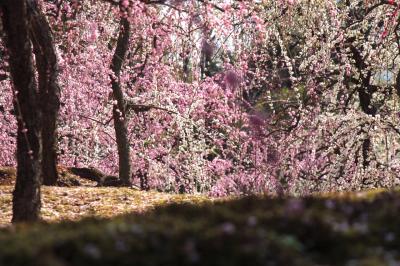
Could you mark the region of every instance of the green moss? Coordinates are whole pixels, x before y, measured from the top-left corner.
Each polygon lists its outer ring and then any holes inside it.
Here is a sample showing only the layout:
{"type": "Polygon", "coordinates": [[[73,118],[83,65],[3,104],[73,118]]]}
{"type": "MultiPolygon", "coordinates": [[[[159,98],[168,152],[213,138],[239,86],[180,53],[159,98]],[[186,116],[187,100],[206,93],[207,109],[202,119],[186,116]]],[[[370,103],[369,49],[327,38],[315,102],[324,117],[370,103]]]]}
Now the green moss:
{"type": "MultiPolygon", "coordinates": [[[[54,187],[42,186],[42,201],[41,216],[46,221],[77,220],[87,216],[106,217],[112,217],[116,215],[134,212],[144,212],[158,206],[167,204],[171,202],[187,202],[198,203],[211,200],[203,195],[177,195],[162,193],[151,191],[146,192],[128,188],[102,187],[54,187]]],[[[11,219],[11,213],[12,203],[11,205],[13,186],[0,186],[0,227],[8,225],[11,219]]]]}
{"type": "Polygon", "coordinates": [[[397,190],[392,192],[366,193],[365,197],[350,195],[345,196],[305,198],[277,198],[251,197],[215,202],[200,200],[195,204],[183,202],[184,196],[177,195],[181,202],[158,207],[145,213],[118,216],[111,219],[100,219],[88,218],[78,222],[63,222],[55,224],[46,224],[20,225],[15,228],[9,228],[0,232],[0,265],[52,265],[223,265],[396,265],[400,260],[400,194],[397,190]]]}

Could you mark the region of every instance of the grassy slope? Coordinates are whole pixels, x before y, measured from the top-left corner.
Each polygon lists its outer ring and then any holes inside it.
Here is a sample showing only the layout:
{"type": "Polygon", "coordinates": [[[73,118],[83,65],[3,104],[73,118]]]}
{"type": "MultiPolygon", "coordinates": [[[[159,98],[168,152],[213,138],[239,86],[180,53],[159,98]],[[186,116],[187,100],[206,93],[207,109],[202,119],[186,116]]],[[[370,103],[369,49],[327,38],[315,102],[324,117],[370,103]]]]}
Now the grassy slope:
{"type": "MultiPolygon", "coordinates": [[[[84,206],[90,206],[88,198],[98,197],[103,199],[94,205],[109,210],[97,212],[97,207],[85,207],[93,210],[82,214],[112,215],[115,208],[117,214],[136,208],[142,212],[105,219],[88,218],[78,222],[66,222],[51,224],[21,225],[16,228],[10,227],[0,232],[0,265],[39,265],[43,266],[72,265],[251,265],[400,265],[400,191],[389,192],[379,191],[333,195],[327,195],[311,198],[293,198],[277,199],[252,197],[221,202],[210,202],[201,197],[178,196],[132,191],[124,189],[88,188],[75,188],[66,190],[66,197],[76,192],[75,198],[83,193],[84,206]],[[144,202],[150,206],[159,205],[154,209],[143,212],[147,207],[144,202]]],[[[56,211],[61,214],[66,210],[81,210],[68,206],[73,200],[60,199],[63,189],[44,188],[45,202],[52,198],[59,203],[52,206],[63,209],[56,211]]],[[[45,203],[45,211],[55,212],[45,203]]]]}

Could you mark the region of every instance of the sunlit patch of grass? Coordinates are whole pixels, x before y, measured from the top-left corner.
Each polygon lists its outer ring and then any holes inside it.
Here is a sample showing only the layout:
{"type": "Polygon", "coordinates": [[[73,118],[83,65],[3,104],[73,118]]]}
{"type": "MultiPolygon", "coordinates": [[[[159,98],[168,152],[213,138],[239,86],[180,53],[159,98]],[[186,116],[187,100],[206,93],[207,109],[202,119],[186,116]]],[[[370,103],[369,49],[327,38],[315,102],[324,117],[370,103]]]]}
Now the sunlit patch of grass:
{"type": "MultiPolygon", "coordinates": [[[[318,197],[323,198],[329,199],[327,198],[334,199],[344,199],[357,201],[358,200],[371,200],[375,199],[376,196],[378,196],[383,193],[388,191],[388,189],[382,188],[373,188],[375,189],[371,189],[359,191],[347,191],[335,192],[319,193],[314,196],[318,197]]],[[[400,192],[400,188],[395,188],[391,190],[395,191],[393,192],[400,192]]]]}
{"type": "MultiPolygon", "coordinates": [[[[41,217],[46,221],[77,220],[87,216],[106,217],[111,217],[122,214],[132,212],[140,212],[147,211],[157,206],[177,202],[175,203],[187,202],[198,203],[211,200],[207,197],[202,195],[178,195],[155,192],[156,191],[139,191],[134,189],[128,188],[96,187],[54,187],[42,186],[42,204],[41,217]]],[[[0,210],[2,214],[0,217],[0,226],[5,226],[11,221],[12,195],[13,186],[0,186],[0,210]]]]}
{"type": "Polygon", "coordinates": [[[7,225],[11,218],[10,219],[12,210],[11,205],[12,207],[12,191],[13,187],[11,186],[0,186],[0,227],[7,225]]]}

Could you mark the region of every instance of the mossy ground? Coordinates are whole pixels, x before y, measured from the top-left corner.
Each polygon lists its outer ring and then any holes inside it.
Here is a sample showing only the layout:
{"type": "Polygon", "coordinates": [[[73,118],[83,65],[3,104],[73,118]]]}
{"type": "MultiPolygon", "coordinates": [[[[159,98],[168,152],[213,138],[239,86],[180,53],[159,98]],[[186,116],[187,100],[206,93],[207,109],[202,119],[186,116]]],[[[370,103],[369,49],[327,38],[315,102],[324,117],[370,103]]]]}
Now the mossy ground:
{"type": "MultiPolygon", "coordinates": [[[[138,213],[150,210],[155,207],[173,202],[186,202],[199,203],[210,199],[204,196],[198,195],[178,195],[162,193],[151,191],[145,192],[129,188],[99,187],[58,187],[42,186],[42,208],[41,215],[44,221],[50,222],[70,220],[75,221],[88,216],[93,216],[101,218],[109,218],[114,216],[133,212],[138,213]]],[[[9,226],[12,212],[12,186],[0,186],[0,227],[9,226]]]]}
{"type": "MultiPolygon", "coordinates": [[[[55,223],[42,223],[6,227],[0,231],[0,265],[48,266],[71,265],[250,265],[400,265],[400,191],[373,190],[364,192],[319,195],[305,198],[284,198],[250,197],[217,201],[212,201],[200,196],[171,195],[153,192],[143,192],[121,188],[57,188],[43,187],[44,203],[43,216],[46,221],[63,221],[55,223]],[[74,220],[87,215],[93,215],[99,218],[86,218],[77,222],[64,220],[74,220]],[[127,212],[133,213],[107,218],[103,218],[127,212]]],[[[9,205],[11,187],[0,187],[6,190],[0,197],[0,206],[9,205]]]]}

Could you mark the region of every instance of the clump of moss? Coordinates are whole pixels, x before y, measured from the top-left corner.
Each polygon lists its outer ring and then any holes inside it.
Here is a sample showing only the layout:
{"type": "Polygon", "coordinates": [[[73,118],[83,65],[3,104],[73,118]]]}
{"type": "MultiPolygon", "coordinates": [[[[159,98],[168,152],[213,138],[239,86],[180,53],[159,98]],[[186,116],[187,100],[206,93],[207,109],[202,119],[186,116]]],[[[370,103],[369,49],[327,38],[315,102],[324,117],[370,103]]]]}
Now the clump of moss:
{"type": "Polygon", "coordinates": [[[272,265],[397,265],[400,261],[400,215],[400,193],[396,191],[377,193],[372,197],[361,198],[343,197],[274,198],[258,197],[249,197],[227,201],[169,204],[144,213],[119,216],[112,219],[98,219],[90,218],[77,222],[64,222],[56,224],[46,224],[22,225],[0,232],[0,265],[99,265],[272,265]]]}

